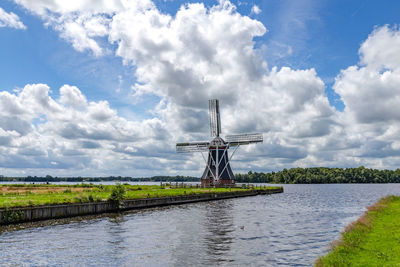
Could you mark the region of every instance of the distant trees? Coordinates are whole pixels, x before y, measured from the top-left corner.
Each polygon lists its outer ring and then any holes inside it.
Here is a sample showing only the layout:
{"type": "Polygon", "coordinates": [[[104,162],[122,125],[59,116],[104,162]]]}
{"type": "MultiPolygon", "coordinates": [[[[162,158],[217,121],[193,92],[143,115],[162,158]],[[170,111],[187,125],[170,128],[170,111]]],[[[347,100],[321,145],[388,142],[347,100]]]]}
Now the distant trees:
{"type": "MultiPolygon", "coordinates": [[[[266,173],[249,171],[247,174],[236,174],[236,183],[271,183],[294,184],[336,183],[400,183],[400,169],[392,170],[383,170],[371,169],[361,166],[357,168],[328,168],[324,167],[302,168],[283,169],[283,171],[266,173]]],[[[139,178],[115,176],[103,177],[55,177],[48,175],[42,177],[33,176],[21,177],[10,177],[0,176],[0,181],[46,182],[83,182],[100,182],[104,181],[135,182],[149,181],[156,182],[200,182],[200,178],[188,176],[155,176],[147,178],[139,178]]]]}
{"type": "Polygon", "coordinates": [[[268,183],[295,184],[306,184],[329,183],[400,183],[400,169],[392,170],[381,170],[365,168],[363,165],[357,168],[328,168],[324,167],[284,169],[282,171],[269,173],[259,173],[250,171],[246,174],[236,174],[236,179],[238,183],[242,182],[249,183],[255,183],[259,182],[268,183]]]}
{"type": "Polygon", "coordinates": [[[235,176],[237,184],[238,183],[269,183],[273,182],[273,178],[272,177],[273,173],[269,173],[255,172],[250,171],[246,174],[236,174],[235,176]]]}
{"type": "Polygon", "coordinates": [[[101,182],[108,181],[131,182],[140,182],[144,181],[159,182],[161,181],[166,182],[199,182],[200,178],[196,177],[186,176],[156,176],[145,178],[123,177],[119,176],[97,177],[55,177],[48,175],[42,177],[33,176],[19,177],[0,177],[0,181],[11,181],[34,182],[84,182],[82,181],[89,182],[101,182]]]}

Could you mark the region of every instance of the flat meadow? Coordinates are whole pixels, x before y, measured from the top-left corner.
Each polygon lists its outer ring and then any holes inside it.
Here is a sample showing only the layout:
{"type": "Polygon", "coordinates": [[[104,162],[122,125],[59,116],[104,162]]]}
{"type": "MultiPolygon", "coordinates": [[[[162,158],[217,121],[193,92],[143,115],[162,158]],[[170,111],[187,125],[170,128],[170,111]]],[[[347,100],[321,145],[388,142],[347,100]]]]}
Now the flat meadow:
{"type": "MultiPolygon", "coordinates": [[[[112,192],[116,185],[87,184],[83,183],[82,184],[70,185],[36,184],[14,184],[0,185],[0,208],[19,207],[56,204],[94,202],[105,201],[109,200],[112,192]]],[[[123,184],[124,191],[124,199],[133,199],[157,197],[162,197],[197,194],[210,193],[217,193],[239,191],[250,190],[252,189],[232,188],[204,188],[187,185],[183,188],[171,188],[168,184],[164,186],[156,185],[135,185],[123,184]]],[[[265,187],[259,189],[270,189],[276,187],[265,187]]]]}

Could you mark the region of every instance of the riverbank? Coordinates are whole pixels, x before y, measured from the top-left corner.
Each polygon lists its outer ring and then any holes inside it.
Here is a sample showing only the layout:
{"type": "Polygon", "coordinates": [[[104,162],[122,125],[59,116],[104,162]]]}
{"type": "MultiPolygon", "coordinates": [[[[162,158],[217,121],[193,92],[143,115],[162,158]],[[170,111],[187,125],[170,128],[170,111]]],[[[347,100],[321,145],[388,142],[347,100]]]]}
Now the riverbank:
{"type": "Polygon", "coordinates": [[[260,187],[256,189],[234,188],[203,188],[196,186],[185,185],[181,188],[175,188],[164,186],[144,186],[122,185],[113,186],[91,185],[70,185],[66,186],[54,185],[26,185],[9,185],[0,187],[0,224],[7,224],[68,217],[109,212],[113,212],[126,210],[187,203],[257,195],[260,194],[266,194],[279,193],[283,192],[283,187],[260,187]],[[117,193],[120,188],[123,192],[117,193]]]}
{"type": "Polygon", "coordinates": [[[382,199],[375,204],[369,207],[367,211],[355,222],[349,225],[342,234],[341,239],[332,243],[332,251],[325,256],[321,257],[316,261],[315,266],[398,266],[400,259],[400,197],[396,196],[389,196],[382,199]]]}

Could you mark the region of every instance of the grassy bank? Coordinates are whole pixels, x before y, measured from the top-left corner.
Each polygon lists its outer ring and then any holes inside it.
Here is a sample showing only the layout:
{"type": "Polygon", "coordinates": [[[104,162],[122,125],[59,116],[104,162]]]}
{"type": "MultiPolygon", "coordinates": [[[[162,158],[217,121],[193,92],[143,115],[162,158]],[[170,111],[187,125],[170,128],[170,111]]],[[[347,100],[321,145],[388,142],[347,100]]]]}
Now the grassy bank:
{"type": "MultiPolygon", "coordinates": [[[[77,203],[99,201],[109,200],[115,185],[96,185],[90,184],[68,185],[48,185],[26,184],[17,184],[15,185],[0,185],[0,208],[17,207],[54,204],[77,203]]],[[[162,187],[154,185],[123,185],[125,193],[124,196],[125,199],[133,199],[155,197],[178,196],[178,195],[197,194],[218,192],[241,191],[250,189],[232,188],[195,188],[197,187],[176,188],[162,187]]],[[[266,187],[265,189],[278,188],[276,187],[266,187]]]]}
{"type": "Polygon", "coordinates": [[[332,244],[333,247],[331,252],[325,256],[318,259],[315,265],[318,266],[400,266],[400,197],[394,196],[389,196],[381,200],[372,206],[368,207],[368,211],[363,214],[357,221],[349,225],[342,234],[341,239],[332,244]]]}

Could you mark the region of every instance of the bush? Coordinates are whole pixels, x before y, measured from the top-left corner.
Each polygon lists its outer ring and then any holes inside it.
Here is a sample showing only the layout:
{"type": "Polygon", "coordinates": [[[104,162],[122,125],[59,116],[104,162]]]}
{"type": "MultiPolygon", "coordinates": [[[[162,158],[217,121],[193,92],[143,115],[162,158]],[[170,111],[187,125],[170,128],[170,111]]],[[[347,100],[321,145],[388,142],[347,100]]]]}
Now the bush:
{"type": "Polygon", "coordinates": [[[119,184],[118,184],[113,187],[110,197],[107,199],[111,202],[116,206],[119,208],[122,208],[123,202],[123,201],[125,198],[126,191],[123,185],[119,184]]]}
{"type": "Polygon", "coordinates": [[[8,210],[7,207],[3,214],[2,222],[6,224],[19,222],[20,221],[24,218],[24,214],[23,211],[14,211],[8,210]]]}

